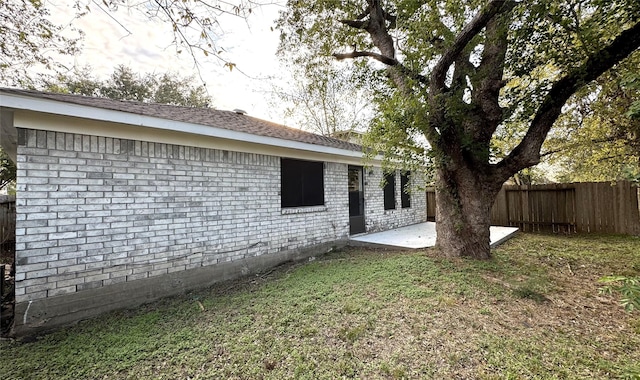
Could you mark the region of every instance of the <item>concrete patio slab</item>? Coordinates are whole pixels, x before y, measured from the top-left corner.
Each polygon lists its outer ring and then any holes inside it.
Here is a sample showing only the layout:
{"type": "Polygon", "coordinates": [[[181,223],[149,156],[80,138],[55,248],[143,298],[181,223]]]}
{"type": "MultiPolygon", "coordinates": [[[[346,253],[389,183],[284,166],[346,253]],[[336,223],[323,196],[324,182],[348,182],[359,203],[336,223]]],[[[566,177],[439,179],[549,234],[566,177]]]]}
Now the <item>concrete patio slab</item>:
{"type": "MultiPolygon", "coordinates": [[[[356,235],[349,238],[351,241],[365,245],[372,245],[396,248],[402,248],[417,249],[431,247],[435,246],[436,238],[435,222],[425,222],[395,229],[376,233],[356,235]]],[[[494,247],[509,239],[514,236],[518,229],[513,227],[504,227],[490,226],[490,235],[491,247],[494,247]]]]}

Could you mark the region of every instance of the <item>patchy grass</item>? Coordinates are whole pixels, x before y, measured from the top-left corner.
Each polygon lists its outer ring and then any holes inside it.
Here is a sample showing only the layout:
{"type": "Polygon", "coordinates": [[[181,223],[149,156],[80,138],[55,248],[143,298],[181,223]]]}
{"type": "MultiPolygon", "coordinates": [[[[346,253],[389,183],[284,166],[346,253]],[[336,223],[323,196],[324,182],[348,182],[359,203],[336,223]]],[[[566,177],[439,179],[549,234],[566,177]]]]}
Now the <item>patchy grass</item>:
{"type": "Polygon", "coordinates": [[[393,252],[359,249],[342,250],[310,263],[284,266],[263,275],[221,284],[208,290],[147,305],[133,311],[118,311],[42,337],[31,343],[0,342],[0,378],[127,378],[331,379],[342,378],[392,379],[435,378],[515,379],[520,378],[640,378],[640,315],[624,313],[614,298],[599,295],[597,279],[608,274],[637,275],[640,270],[640,239],[631,237],[521,235],[495,250],[492,261],[450,260],[434,257],[432,251],[393,252]]]}

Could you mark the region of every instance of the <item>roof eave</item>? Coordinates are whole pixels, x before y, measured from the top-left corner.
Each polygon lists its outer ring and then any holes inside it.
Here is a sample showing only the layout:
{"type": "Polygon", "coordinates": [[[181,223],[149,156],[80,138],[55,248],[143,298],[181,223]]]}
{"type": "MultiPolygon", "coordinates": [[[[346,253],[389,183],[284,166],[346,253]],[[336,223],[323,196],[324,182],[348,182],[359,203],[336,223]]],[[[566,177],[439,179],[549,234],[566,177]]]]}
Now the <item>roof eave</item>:
{"type": "Polygon", "coordinates": [[[165,130],[230,140],[246,142],[284,148],[300,150],[354,158],[363,158],[364,154],[360,151],[350,150],[289,140],[273,137],[256,135],[244,132],[235,131],[217,127],[179,121],[156,117],[69,103],[56,100],[38,98],[21,95],[4,93],[0,92],[0,103],[3,108],[24,110],[86,119],[107,122],[165,130]]]}

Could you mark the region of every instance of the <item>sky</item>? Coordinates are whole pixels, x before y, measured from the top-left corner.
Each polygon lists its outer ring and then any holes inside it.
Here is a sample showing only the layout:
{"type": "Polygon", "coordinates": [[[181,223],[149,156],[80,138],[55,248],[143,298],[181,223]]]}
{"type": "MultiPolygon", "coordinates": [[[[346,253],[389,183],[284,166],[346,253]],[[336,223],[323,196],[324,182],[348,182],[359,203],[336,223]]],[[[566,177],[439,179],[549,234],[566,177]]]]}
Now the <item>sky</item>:
{"type": "MultiPolygon", "coordinates": [[[[82,53],[73,57],[60,57],[67,65],[80,67],[90,65],[98,78],[107,78],[118,64],[128,66],[138,73],[153,73],[176,72],[181,76],[198,76],[192,55],[184,53],[177,55],[175,46],[171,44],[173,37],[170,24],[153,21],[136,11],[130,11],[122,7],[115,12],[107,11],[101,0],[88,0],[91,11],[80,19],[74,20],[75,11],[72,7],[73,1],[51,1],[51,18],[54,23],[66,24],[72,21],[74,26],[85,33],[82,53]]],[[[254,9],[247,20],[226,14],[219,18],[221,33],[217,42],[219,47],[224,49],[222,56],[227,60],[236,64],[236,69],[232,70],[224,66],[224,62],[212,57],[198,56],[201,77],[204,81],[215,108],[225,110],[242,109],[252,116],[283,123],[284,117],[269,99],[268,91],[275,77],[280,76],[280,67],[276,54],[279,36],[278,32],[272,29],[280,6],[268,5],[254,9]]]]}

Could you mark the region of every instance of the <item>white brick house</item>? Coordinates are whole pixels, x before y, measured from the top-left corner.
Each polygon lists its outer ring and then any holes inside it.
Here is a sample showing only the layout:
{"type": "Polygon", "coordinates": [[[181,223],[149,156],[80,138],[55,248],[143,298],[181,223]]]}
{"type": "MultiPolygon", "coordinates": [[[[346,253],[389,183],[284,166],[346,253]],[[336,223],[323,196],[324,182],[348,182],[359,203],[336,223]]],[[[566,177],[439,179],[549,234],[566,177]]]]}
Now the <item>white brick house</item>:
{"type": "Polygon", "coordinates": [[[1,146],[18,164],[16,212],[16,300],[14,333],[23,334],[53,327],[113,309],[133,306],[159,297],[175,294],[260,270],[288,260],[301,259],[347,244],[350,234],[377,231],[425,221],[426,210],[423,192],[403,193],[402,186],[416,190],[421,184],[400,172],[392,173],[385,189],[380,188],[383,172],[376,160],[363,167],[361,146],[293,129],[233,112],[140,103],[0,88],[1,146]]]}

